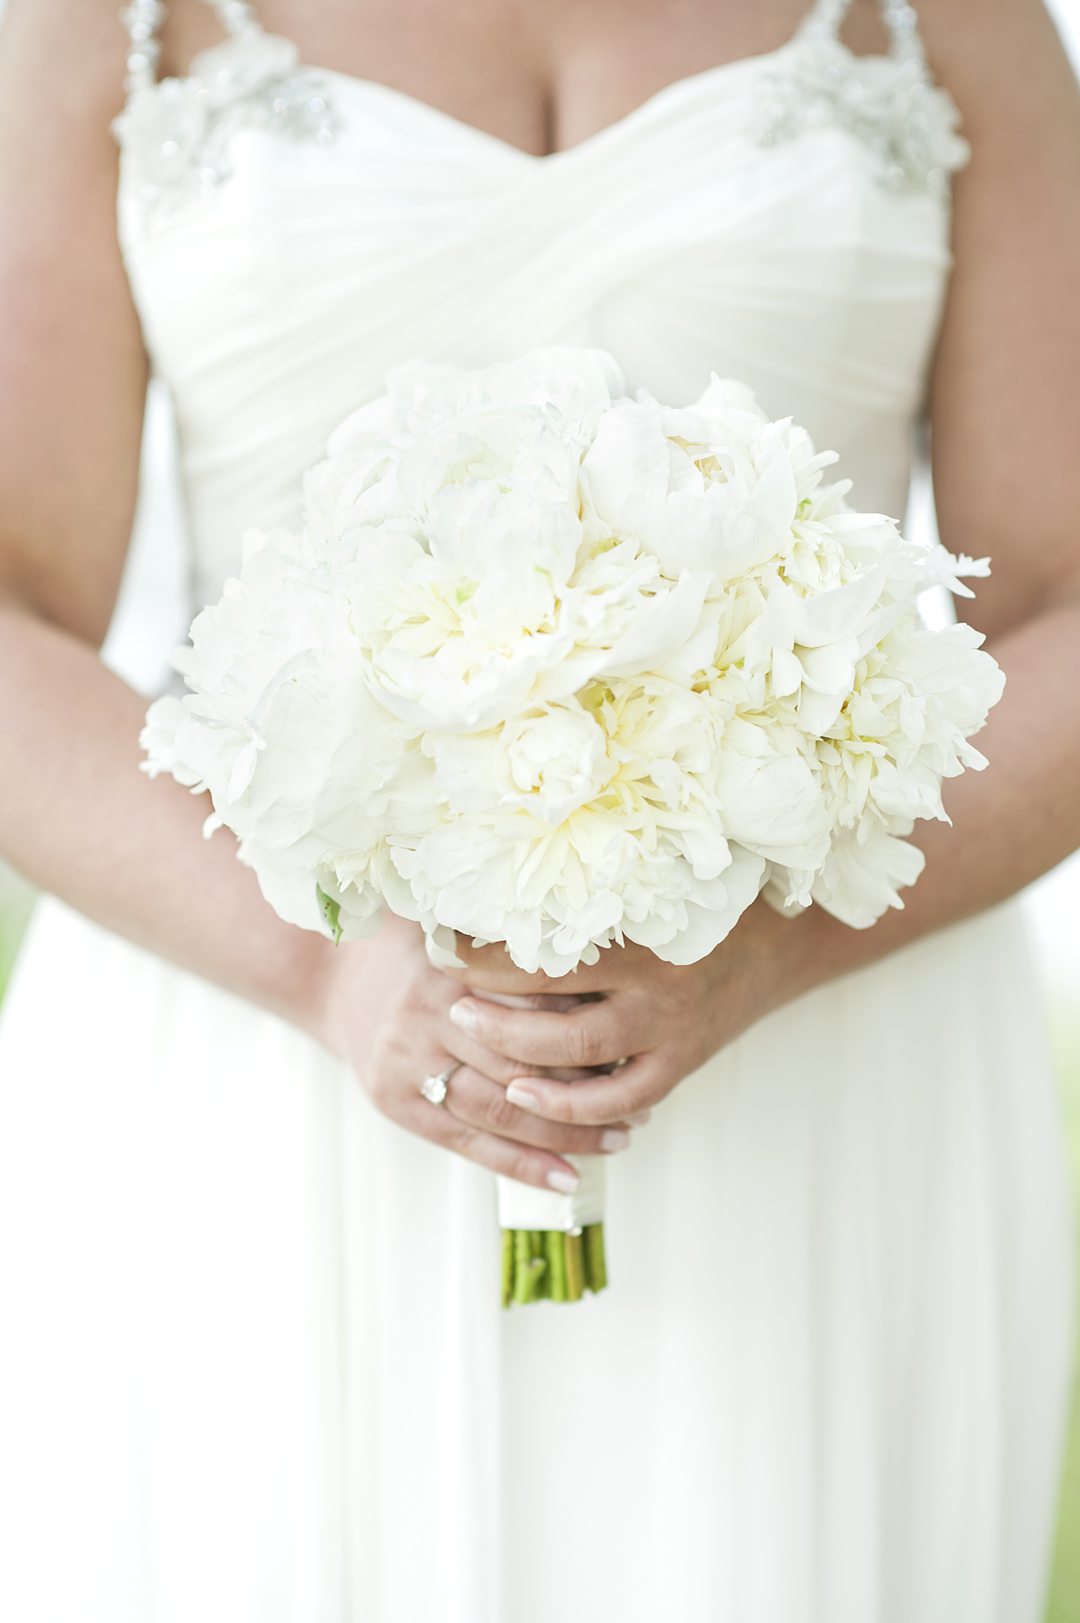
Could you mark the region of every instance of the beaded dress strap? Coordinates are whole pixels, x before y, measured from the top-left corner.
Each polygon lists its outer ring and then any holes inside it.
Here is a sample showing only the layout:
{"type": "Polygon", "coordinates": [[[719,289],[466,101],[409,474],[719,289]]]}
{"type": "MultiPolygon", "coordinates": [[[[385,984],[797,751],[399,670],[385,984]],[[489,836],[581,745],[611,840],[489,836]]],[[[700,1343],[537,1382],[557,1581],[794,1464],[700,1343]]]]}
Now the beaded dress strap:
{"type": "MultiPolygon", "coordinates": [[[[876,0],[889,36],[889,55],[897,60],[911,64],[919,69],[921,76],[928,77],[929,72],[915,8],[906,0],[876,0]]],[[[798,30],[800,34],[812,38],[838,39],[841,27],[851,6],[851,0],[814,0],[814,4],[798,30]]]]}
{"type": "Polygon", "coordinates": [[[838,37],[852,0],[814,0],[792,41],[801,48],[777,59],[777,70],[760,101],[754,132],[763,144],[772,145],[825,128],[844,130],[872,151],[880,184],[895,192],[947,192],[951,175],[969,161],[971,148],[960,133],[960,113],[949,93],[936,84],[926,56],[913,6],[905,0],[876,0],[889,37],[888,53],[855,54],[838,37]]]}
{"type": "Polygon", "coordinates": [[[124,155],[125,198],[130,199],[128,221],[161,221],[183,205],[212,194],[233,172],[233,138],[241,129],[260,129],[295,141],[325,145],[335,139],[339,125],[331,94],[321,72],[301,65],[295,44],[263,30],[248,0],[204,0],[220,22],[225,38],[197,54],[184,75],[159,78],[160,30],[166,15],[165,0],[131,0],[120,16],[131,41],[127,64],[125,107],[111,125],[124,155]]]}
{"type": "MultiPolygon", "coordinates": [[[[161,48],[159,35],[166,16],[166,0],[132,0],[119,16],[131,42],[126,64],[125,90],[128,100],[137,92],[152,85],[156,80],[161,48]]],[[[216,15],[226,35],[231,38],[259,38],[263,31],[248,0],[202,0],[216,15]]]]}

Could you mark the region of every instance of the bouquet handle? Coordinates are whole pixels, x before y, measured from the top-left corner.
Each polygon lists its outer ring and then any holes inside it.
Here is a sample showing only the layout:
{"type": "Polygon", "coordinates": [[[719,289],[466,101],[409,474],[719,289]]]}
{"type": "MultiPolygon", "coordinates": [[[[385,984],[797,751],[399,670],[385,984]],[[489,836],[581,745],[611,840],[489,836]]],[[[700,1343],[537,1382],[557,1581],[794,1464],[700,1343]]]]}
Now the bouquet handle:
{"type": "Polygon", "coordinates": [[[605,1198],[606,1166],[603,1156],[566,1156],[580,1176],[579,1186],[570,1194],[560,1194],[503,1177],[497,1177],[498,1213],[502,1234],[502,1306],[544,1299],[570,1302],[580,1300],[586,1291],[599,1292],[607,1283],[603,1220],[605,1198]]]}
{"type": "MultiPolygon", "coordinates": [[[[603,1224],[606,1186],[605,1158],[598,1156],[565,1156],[579,1174],[580,1184],[569,1195],[539,1188],[501,1176],[496,1177],[498,1218],[502,1234],[502,1305],[545,1299],[560,1301],[578,1301],[587,1291],[598,1292],[607,1285],[603,1224]]],[[[438,926],[433,932],[424,932],[428,958],[435,968],[465,968],[456,953],[455,931],[438,926]]],[[[511,1005],[528,1000],[491,993],[492,1000],[511,1005]]]]}

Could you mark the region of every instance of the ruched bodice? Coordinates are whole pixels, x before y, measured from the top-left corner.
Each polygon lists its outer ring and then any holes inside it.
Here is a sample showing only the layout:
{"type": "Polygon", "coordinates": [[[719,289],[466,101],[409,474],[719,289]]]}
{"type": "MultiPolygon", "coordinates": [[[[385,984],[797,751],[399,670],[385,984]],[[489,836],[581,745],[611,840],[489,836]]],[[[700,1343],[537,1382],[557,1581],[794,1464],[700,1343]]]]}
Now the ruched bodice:
{"type": "Polygon", "coordinates": [[[964,158],[948,97],[918,81],[923,101],[910,110],[911,64],[895,54],[857,59],[838,40],[819,7],[781,50],[705,69],[666,87],[623,119],[569,150],[538,158],[384,85],[324,70],[298,69],[289,45],[252,31],[197,59],[187,80],[147,85],[123,120],[120,216],[123,249],[152,358],[176,402],[197,598],[215,595],[235,560],[244,527],[296,518],[302,469],[318,457],[335,422],[381,388],[387,369],[410,356],[478,365],[548,342],[598,343],[616,355],[630,381],[676,403],[696,396],[712,371],[750,383],[771,415],[792,415],[840,454],[860,505],[900,514],[908,485],[910,428],[922,400],[950,266],[948,185],[935,184],[964,158]],[[226,180],[204,188],[153,187],[153,158],[170,139],[200,165],[207,127],[226,180]],[[882,184],[882,146],[903,151],[904,119],[924,133],[935,169],[882,184]],[[815,106],[818,114],[786,139],[769,113],[815,106]],[[219,103],[209,121],[193,91],[219,103]],[[295,126],[313,108],[315,128],[295,126]]]}

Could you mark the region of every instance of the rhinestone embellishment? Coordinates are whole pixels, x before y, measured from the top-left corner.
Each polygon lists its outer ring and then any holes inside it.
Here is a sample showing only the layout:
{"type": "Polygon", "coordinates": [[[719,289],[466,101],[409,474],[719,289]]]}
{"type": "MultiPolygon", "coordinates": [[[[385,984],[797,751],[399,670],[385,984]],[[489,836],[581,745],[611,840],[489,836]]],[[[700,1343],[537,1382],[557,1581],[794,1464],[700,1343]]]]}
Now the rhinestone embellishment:
{"type": "Polygon", "coordinates": [[[188,77],[154,79],[158,43],[152,38],[159,0],[136,0],[127,17],[133,48],[128,60],[130,100],[112,127],[135,176],[135,194],[147,221],[157,219],[183,204],[217,189],[232,173],[231,140],[239,129],[262,128],[295,140],[329,144],[338,132],[338,120],[321,75],[298,65],[298,52],[291,42],[244,25],[241,11],[235,14],[230,38],[198,56],[188,77]],[[151,29],[145,37],[135,29],[151,29]]]}
{"type": "Polygon", "coordinates": [[[154,81],[160,52],[160,45],[157,34],[165,19],[165,6],[162,0],[133,0],[121,14],[121,21],[126,29],[131,42],[126,65],[125,89],[129,97],[154,81]]]}
{"type": "Polygon", "coordinates": [[[931,80],[911,6],[887,0],[882,10],[890,29],[892,48],[888,56],[857,56],[836,37],[837,17],[847,6],[825,4],[799,34],[777,72],[771,76],[759,112],[754,135],[764,145],[774,145],[819,128],[843,128],[873,152],[878,182],[892,192],[947,191],[950,176],[970,159],[970,146],[958,131],[960,113],[950,95],[931,80]]]}

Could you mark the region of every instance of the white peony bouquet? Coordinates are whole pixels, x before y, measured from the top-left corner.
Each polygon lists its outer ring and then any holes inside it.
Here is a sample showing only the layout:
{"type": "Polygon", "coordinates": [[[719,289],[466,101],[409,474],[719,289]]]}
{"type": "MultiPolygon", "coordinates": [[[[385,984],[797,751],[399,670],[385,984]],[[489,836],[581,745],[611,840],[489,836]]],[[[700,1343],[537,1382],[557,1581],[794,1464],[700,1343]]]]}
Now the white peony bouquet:
{"type": "MultiPolygon", "coordinates": [[[[924,859],[906,839],[919,818],[942,818],[941,781],[986,762],[969,741],[1002,691],[1003,675],[965,622],[930,631],[919,615],[918,596],[933,584],[970,596],[960,577],[987,573],[987,564],[907,543],[891,518],[851,510],[848,481],[823,481],[835,458],[789,420],[769,421],[746,386],[714,377],[696,403],[673,408],[627,386],[606,352],[565,347],[476,370],[412,362],[389,375],[388,391],[344,420],[306,481],[303,530],[247,533],[240,573],[195,620],[177,663],[190,691],[153,704],[142,739],[149,773],[165,771],[213,800],[211,826],[228,825],[272,906],[285,920],[341,938],[371,932],[384,906],[422,925],[435,961],[453,949],[454,933],[504,946],[519,967],[560,977],[612,944],[635,941],[671,963],[692,963],[718,947],[759,893],[786,912],[818,904],[855,928],[871,925],[918,876],[924,859]]],[[[505,1300],[571,1299],[604,1283],[601,1161],[583,1157],[581,1187],[567,1197],[500,1180],[505,1300]]]]}

